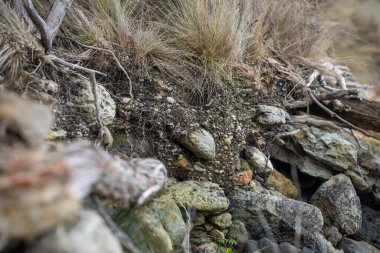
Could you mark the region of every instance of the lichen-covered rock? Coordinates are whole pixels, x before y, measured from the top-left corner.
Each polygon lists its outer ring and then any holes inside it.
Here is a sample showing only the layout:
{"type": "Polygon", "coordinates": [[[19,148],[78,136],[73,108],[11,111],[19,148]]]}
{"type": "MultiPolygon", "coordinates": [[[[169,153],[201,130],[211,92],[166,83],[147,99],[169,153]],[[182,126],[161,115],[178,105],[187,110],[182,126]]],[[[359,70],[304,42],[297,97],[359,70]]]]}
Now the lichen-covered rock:
{"type": "Polygon", "coordinates": [[[256,120],[259,123],[263,125],[273,125],[284,124],[289,121],[291,120],[290,116],[287,112],[282,109],[277,107],[264,105],[260,105],[257,109],[256,114],[257,115],[256,120]]]}
{"type": "Polygon", "coordinates": [[[210,243],[203,244],[197,247],[196,248],[197,252],[208,253],[217,253],[218,245],[216,243],[212,242],[210,243]]]}
{"type": "Polygon", "coordinates": [[[197,209],[199,211],[204,212],[215,213],[223,211],[227,209],[229,205],[229,201],[226,197],[223,191],[217,184],[209,182],[186,181],[184,182],[180,182],[171,186],[167,187],[167,193],[173,196],[174,200],[183,206],[197,209]]]}
{"type": "Polygon", "coordinates": [[[249,146],[244,149],[244,154],[246,158],[249,163],[258,174],[264,176],[268,173],[274,169],[272,164],[271,162],[261,151],[254,147],[250,146],[249,146]]]}
{"type": "Polygon", "coordinates": [[[210,221],[215,225],[222,229],[226,229],[230,227],[232,223],[232,215],[229,213],[224,213],[214,216],[210,217],[210,221]]]}
{"type": "Polygon", "coordinates": [[[31,248],[26,253],[41,253],[45,252],[54,253],[122,253],[123,251],[119,242],[98,214],[92,211],[82,211],[78,222],[72,227],[68,228],[63,226],[59,226],[54,230],[33,244],[31,248]]]}
{"type": "Polygon", "coordinates": [[[380,250],[379,250],[371,245],[363,241],[356,241],[348,238],[344,238],[340,243],[338,247],[344,251],[344,253],[380,253],[380,250]]]}
{"type": "Polygon", "coordinates": [[[226,236],[227,239],[232,239],[236,241],[237,242],[235,251],[238,252],[242,252],[244,249],[248,241],[249,237],[248,232],[245,227],[244,223],[238,220],[233,220],[232,223],[226,236]]]}
{"type": "MultiPolygon", "coordinates": [[[[73,97],[73,101],[81,112],[83,113],[82,117],[88,124],[96,122],[96,111],[94,103],[94,97],[92,92],[90,83],[81,81],[77,84],[80,88],[77,94],[73,97]]],[[[104,125],[108,125],[112,124],[114,118],[116,113],[116,105],[114,101],[109,93],[103,86],[98,84],[97,87],[97,93],[101,120],[104,125]]]]}
{"type": "Polygon", "coordinates": [[[207,131],[203,129],[199,129],[190,133],[179,138],[179,142],[193,153],[197,158],[205,160],[212,160],[214,159],[216,154],[215,147],[215,142],[213,136],[207,131]]]}
{"type": "Polygon", "coordinates": [[[275,169],[270,172],[269,173],[267,179],[266,177],[265,185],[268,187],[272,187],[279,192],[288,197],[294,199],[298,197],[298,191],[296,187],[293,183],[292,181],[276,170],[275,169]]]}
{"type": "Polygon", "coordinates": [[[341,172],[350,169],[354,169],[358,166],[357,163],[357,153],[358,151],[356,146],[342,136],[336,133],[325,132],[315,128],[311,128],[312,131],[305,129],[305,135],[294,135],[293,140],[302,146],[302,149],[311,157],[330,166],[329,169],[341,172]]]}
{"type": "Polygon", "coordinates": [[[182,243],[187,231],[186,226],[182,218],[181,211],[173,200],[167,196],[162,196],[159,198],[154,200],[146,206],[132,211],[119,211],[114,218],[121,229],[131,237],[137,247],[139,247],[142,252],[147,253],[153,248],[158,252],[182,252],[182,243]]]}
{"type": "Polygon", "coordinates": [[[258,193],[240,189],[236,189],[230,193],[231,205],[230,211],[235,219],[242,220],[245,224],[248,231],[253,238],[258,238],[265,234],[265,229],[270,229],[278,242],[288,242],[292,243],[294,240],[294,234],[297,228],[297,223],[301,216],[301,241],[304,245],[314,247],[316,238],[323,226],[323,218],[319,209],[314,206],[298,201],[289,199],[289,198],[258,193]],[[264,217],[266,222],[271,227],[263,228],[263,223],[264,217]]]}
{"type": "Polygon", "coordinates": [[[362,217],[360,201],[351,182],[350,178],[342,174],[339,174],[322,184],[312,197],[310,203],[318,207],[322,212],[324,218],[325,224],[329,226],[333,225],[337,226],[342,233],[348,235],[353,234],[361,227],[362,217]]]}

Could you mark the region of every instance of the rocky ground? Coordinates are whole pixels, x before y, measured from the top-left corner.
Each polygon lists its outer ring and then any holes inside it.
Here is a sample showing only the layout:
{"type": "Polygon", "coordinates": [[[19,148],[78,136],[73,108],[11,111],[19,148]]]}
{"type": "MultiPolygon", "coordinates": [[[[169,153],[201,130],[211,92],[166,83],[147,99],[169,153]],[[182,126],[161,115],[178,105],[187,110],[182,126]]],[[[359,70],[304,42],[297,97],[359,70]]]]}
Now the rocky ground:
{"type": "MultiPolygon", "coordinates": [[[[56,40],[52,56],[44,54],[41,47],[25,47],[21,75],[13,75],[0,68],[0,252],[51,252],[168,253],[172,252],[245,253],[259,252],[296,253],[380,252],[380,103],[364,99],[360,85],[347,67],[339,66],[327,67],[320,73],[310,67],[289,64],[279,56],[275,59],[268,56],[256,65],[235,66],[232,79],[233,85],[199,103],[187,92],[197,85],[155,69],[146,75],[139,75],[133,62],[134,54],[124,56],[128,79],[111,56],[98,49],[86,49],[89,56],[78,54],[85,49],[61,37],[56,40]],[[57,56],[99,70],[108,75],[96,74],[96,83],[90,81],[88,73],[53,61],[57,56]],[[30,104],[19,97],[35,102],[30,104]]],[[[6,43],[18,45],[9,34],[6,43]]]]}
{"type": "MultiPolygon", "coordinates": [[[[176,90],[175,83],[163,79],[141,80],[134,85],[134,100],[129,99],[114,87],[99,86],[99,95],[103,124],[107,126],[113,139],[104,144],[112,153],[128,157],[155,157],[164,162],[168,170],[169,182],[167,189],[147,206],[134,210],[113,209],[114,217],[121,229],[128,234],[143,252],[183,252],[186,247],[196,252],[379,252],[378,223],[380,219],[380,186],[378,182],[380,174],[380,142],[375,138],[365,136],[359,131],[349,129],[338,121],[333,121],[314,105],[309,108],[315,115],[308,114],[303,110],[286,110],[283,102],[289,88],[286,80],[281,80],[281,75],[268,93],[268,87],[260,89],[242,87],[231,97],[216,97],[203,106],[192,106],[176,90]]],[[[88,82],[80,82],[68,89],[62,89],[56,94],[46,90],[46,96],[56,97],[56,124],[50,136],[51,140],[64,140],[86,138],[96,138],[97,129],[95,108],[88,82]]]]}

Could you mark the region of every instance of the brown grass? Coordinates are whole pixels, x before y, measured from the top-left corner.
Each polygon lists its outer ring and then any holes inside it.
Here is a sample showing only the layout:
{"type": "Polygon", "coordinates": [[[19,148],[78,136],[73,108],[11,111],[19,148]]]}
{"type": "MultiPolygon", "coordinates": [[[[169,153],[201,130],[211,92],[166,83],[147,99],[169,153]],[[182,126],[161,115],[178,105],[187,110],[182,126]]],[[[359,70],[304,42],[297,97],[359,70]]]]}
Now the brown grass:
{"type": "Polygon", "coordinates": [[[280,0],[274,2],[271,10],[270,19],[273,24],[271,31],[274,43],[274,49],[293,64],[303,64],[307,63],[311,64],[312,61],[321,59],[327,56],[328,50],[331,45],[330,34],[328,33],[327,26],[324,22],[317,8],[306,1],[287,0],[280,0]]]}
{"type": "Polygon", "coordinates": [[[17,80],[20,72],[23,68],[23,63],[27,58],[29,50],[34,48],[36,57],[42,50],[42,49],[37,43],[34,37],[27,29],[26,25],[22,22],[14,11],[5,3],[1,0],[0,5],[0,75],[9,77],[14,80],[17,80]]]}
{"type": "MultiPolygon", "coordinates": [[[[75,1],[62,26],[63,35],[82,43],[112,50],[116,52],[123,64],[130,64],[130,59],[138,67],[140,76],[148,76],[153,67],[167,73],[174,74],[182,81],[182,86],[190,95],[203,99],[234,88],[234,71],[253,64],[259,66],[261,61],[268,57],[279,58],[292,66],[308,66],[314,68],[328,56],[329,38],[325,23],[320,15],[317,7],[304,0],[157,0],[97,0],[91,1],[80,0],[75,1]]],[[[50,0],[35,0],[42,13],[50,0]]]]}

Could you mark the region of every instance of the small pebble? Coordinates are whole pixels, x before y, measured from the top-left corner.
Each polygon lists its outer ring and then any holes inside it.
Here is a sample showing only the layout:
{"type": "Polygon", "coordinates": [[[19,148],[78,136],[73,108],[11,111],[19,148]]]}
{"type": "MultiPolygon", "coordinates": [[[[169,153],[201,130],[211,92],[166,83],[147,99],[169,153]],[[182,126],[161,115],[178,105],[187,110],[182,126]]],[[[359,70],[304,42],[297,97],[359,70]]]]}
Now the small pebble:
{"type": "Polygon", "coordinates": [[[174,98],[170,97],[167,97],[166,99],[168,103],[173,104],[175,102],[174,98]]]}

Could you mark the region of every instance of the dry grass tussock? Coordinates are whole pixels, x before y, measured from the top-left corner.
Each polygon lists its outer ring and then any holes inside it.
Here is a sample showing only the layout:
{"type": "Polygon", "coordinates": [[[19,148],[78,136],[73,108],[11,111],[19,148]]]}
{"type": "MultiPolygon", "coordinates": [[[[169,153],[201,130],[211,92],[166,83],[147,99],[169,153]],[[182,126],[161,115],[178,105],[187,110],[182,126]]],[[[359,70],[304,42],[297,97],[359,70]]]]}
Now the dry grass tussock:
{"type": "Polygon", "coordinates": [[[34,54],[37,55],[42,52],[42,48],[37,43],[32,34],[28,30],[26,24],[20,20],[14,11],[6,4],[2,1],[0,1],[0,73],[4,78],[8,77],[13,80],[17,80],[21,70],[23,69],[23,63],[26,59],[31,48],[34,49],[34,54]]]}
{"type": "Polygon", "coordinates": [[[279,58],[291,66],[304,65],[316,68],[327,57],[330,44],[330,40],[326,25],[317,7],[303,0],[259,0],[255,1],[241,0],[233,0],[229,1],[217,0],[160,0],[153,7],[161,11],[161,15],[155,15],[156,22],[160,23],[169,44],[180,50],[185,63],[186,69],[193,76],[192,86],[188,87],[191,93],[202,98],[213,95],[226,89],[234,86],[234,66],[260,65],[260,61],[268,57],[274,57],[279,58]]]}
{"type": "Polygon", "coordinates": [[[153,23],[146,22],[144,19],[137,19],[134,15],[137,11],[139,4],[131,0],[98,0],[94,1],[75,1],[71,9],[62,26],[65,35],[84,44],[97,46],[109,49],[117,48],[117,54],[121,57],[129,55],[133,55],[136,64],[139,68],[141,75],[147,74],[152,67],[156,67],[164,72],[175,72],[177,63],[173,60],[177,58],[178,51],[170,46],[162,39],[158,29],[153,23]]]}
{"type": "MultiPolygon", "coordinates": [[[[235,88],[234,72],[238,66],[253,68],[260,65],[261,61],[268,57],[279,58],[291,66],[304,65],[315,68],[317,62],[327,56],[330,41],[324,22],[315,6],[304,0],[194,0],[97,0],[91,1],[79,0],[74,2],[61,27],[61,35],[84,44],[113,50],[123,64],[133,64],[138,66],[140,76],[149,75],[151,68],[157,68],[161,71],[175,75],[185,89],[185,93],[202,100],[221,92],[235,88]]],[[[41,12],[47,11],[49,0],[34,1],[41,12]]],[[[8,51],[1,50],[1,57],[12,54],[8,51]]],[[[24,27],[18,28],[13,31],[23,31],[24,27]]],[[[6,63],[3,59],[1,67],[6,63]]],[[[14,23],[20,26],[24,24],[14,23]]]]}

